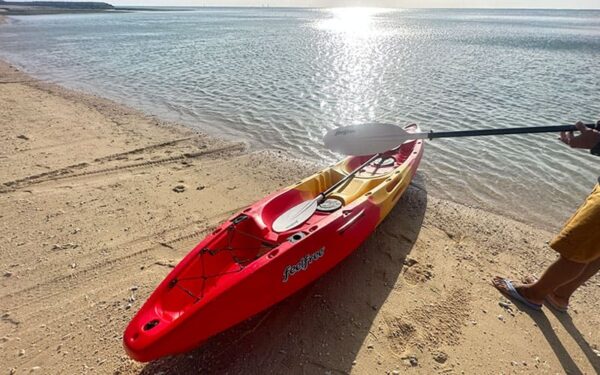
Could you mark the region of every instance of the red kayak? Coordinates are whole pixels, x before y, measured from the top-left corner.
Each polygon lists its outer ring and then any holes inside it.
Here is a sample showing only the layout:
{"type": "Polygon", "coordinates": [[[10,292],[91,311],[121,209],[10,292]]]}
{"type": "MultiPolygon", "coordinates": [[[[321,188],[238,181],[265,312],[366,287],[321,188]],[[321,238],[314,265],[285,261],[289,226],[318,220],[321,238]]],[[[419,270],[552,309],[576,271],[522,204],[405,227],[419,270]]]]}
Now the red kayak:
{"type": "MultiPolygon", "coordinates": [[[[253,316],[291,295],[320,277],[349,255],[369,236],[395,205],[408,186],[419,164],[423,151],[423,140],[414,140],[403,144],[396,149],[376,156],[357,156],[349,157],[295,184],[267,197],[238,213],[222,224],[197,245],[172,271],[155,290],[129,324],[124,333],[124,346],[129,356],[138,361],[149,361],[165,356],[185,352],[195,348],[211,337],[253,316]],[[290,229],[276,231],[273,227],[275,221],[292,208],[315,198],[351,173],[355,174],[321,200],[313,213],[304,221],[290,229]]],[[[406,131],[418,131],[417,125],[410,125],[406,131]]]]}

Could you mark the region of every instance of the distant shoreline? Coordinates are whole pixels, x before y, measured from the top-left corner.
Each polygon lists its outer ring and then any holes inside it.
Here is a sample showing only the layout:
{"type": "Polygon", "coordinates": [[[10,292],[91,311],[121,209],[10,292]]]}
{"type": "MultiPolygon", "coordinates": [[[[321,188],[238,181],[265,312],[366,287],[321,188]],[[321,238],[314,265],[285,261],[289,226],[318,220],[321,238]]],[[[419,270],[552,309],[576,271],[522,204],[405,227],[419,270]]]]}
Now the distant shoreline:
{"type": "Polygon", "coordinates": [[[120,12],[117,10],[107,10],[85,9],[49,9],[39,9],[17,10],[6,10],[3,12],[3,16],[18,16],[41,15],[64,14],[77,14],[100,13],[113,13],[120,12]]]}
{"type": "Polygon", "coordinates": [[[65,9],[61,8],[51,9],[46,8],[44,9],[32,9],[15,11],[11,10],[0,9],[0,24],[6,22],[6,16],[20,16],[43,15],[74,14],[87,14],[96,13],[100,14],[103,13],[108,14],[138,12],[142,11],[145,12],[160,12],[183,11],[188,11],[192,9],[188,8],[177,9],[169,8],[162,9],[158,8],[146,8],[124,7],[115,7],[117,8],[104,10],[102,9],[65,9]]]}
{"type": "Polygon", "coordinates": [[[20,3],[0,0],[0,15],[6,16],[17,15],[23,16],[32,15],[67,14],[90,13],[116,13],[138,11],[181,11],[190,10],[190,7],[172,8],[174,7],[154,7],[132,6],[126,6],[116,7],[111,4],[102,2],[72,2],[70,3],[58,1],[38,1],[24,2],[20,3]]]}

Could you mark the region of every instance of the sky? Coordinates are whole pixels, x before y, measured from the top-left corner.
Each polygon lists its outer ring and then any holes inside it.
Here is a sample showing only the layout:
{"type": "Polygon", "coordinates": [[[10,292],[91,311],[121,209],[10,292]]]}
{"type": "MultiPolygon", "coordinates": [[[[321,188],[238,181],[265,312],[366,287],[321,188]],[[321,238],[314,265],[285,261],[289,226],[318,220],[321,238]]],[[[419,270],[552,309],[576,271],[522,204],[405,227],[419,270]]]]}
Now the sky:
{"type": "Polygon", "coordinates": [[[208,5],[215,6],[275,6],[328,7],[351,6],[386,7],[409,8],[452,8],[456,7],[475,8],[545,8],[600,9],[600,0],[339,0],[171,0],[95,0],[109,2],[114,5],[183,6],[187,5],[198,6],[208,5]]]}

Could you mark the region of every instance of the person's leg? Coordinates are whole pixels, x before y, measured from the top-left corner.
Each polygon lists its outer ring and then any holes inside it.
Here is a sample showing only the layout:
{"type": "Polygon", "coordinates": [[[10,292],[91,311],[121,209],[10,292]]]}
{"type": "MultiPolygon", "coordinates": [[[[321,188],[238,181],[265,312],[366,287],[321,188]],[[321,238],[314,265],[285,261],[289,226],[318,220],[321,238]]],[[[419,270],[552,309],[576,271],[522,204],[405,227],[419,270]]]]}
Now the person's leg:
{"type": "Polygon", "coordinates": [[[506,295],[523,302],[531,308],[538,309],[546,297],[552,298],[557,290],[563,298],[568,296],[593,274],[598,271],[599,265],[595,263],[600,253],[600,232],[598,228],[600,221],[600,184],[596,184],[595,188],[585,201],[566,223],[554,240],[549,243],[550,247],[560,254],[560,258],[548,267],[540,279],[532,283],[516,284],[505,278],[495,277],[492,282],[497,289],[506,295]],[[594,265],[587,269],[588,265],[593,261],[594,265]]]}
{"type": "MultiPolygon", "coordinates": [[[[527,300],[536,304],[542,304],[547,295],[553,292],[560,287],[573,281],[581,275],[588,264],[574,262],[560,256],[554,263],[550,265],[538,280],[532,284],[514,284],[516,291],[527,300]]],[[[504,278],[497,276],[492,281],[494,286],[505,294],[510,294],[504,278]]]]}
{"type": "Polygon", "coordinates": [[[573,280],[566,284],[562,285],[554,290],[552,294],[553,300],[560,306],[567,307],[569,302],[569,299],[574,292],[584,283],[588,280],[600,270],[600,257],[590,263],[588,263],[582,273],[573,280]]]}

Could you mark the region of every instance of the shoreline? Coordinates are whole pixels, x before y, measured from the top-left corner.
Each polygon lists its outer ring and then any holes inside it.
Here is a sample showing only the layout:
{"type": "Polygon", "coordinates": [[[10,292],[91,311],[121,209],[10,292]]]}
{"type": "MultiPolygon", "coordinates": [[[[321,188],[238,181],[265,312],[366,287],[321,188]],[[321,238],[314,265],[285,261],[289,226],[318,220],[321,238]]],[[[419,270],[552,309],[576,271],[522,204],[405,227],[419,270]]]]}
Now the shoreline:
{"type": "MultiPolygon", "coordinates": [[[[579,191],[572,197],[580,197],[559,210],[554,209],[549,213],[543,209],[544,205],[539,205],[539,209],[532,209],[530,205],[528,210],[520,210],[519,207],[505,204],[506,199],[499,199],[487,191],[474,189],[470,194],[463,194],[455,188],[444,190],[442,184],[436,185],[436,181],[441,181],[436,173],[428,168],[427,173],[430,183],[429,193],[434,195],[438,198],[451,200],[457,203],[495,213],[540,229],[558,231],[563,224],[582,202],[593,187],[593,180],[586,180],[585,184],[579,182],[576,186],[584,192],[579,191]]],[[[124,104],[162,120],[166,122],[176,122],[184,126],[195,129],[202,127],[201,131],[211,136],[221,137],[225,139],[234,139],[243,131],[227,130],[223,133],[223,129],[227,127],[228,122],[203,119],[198,116],[186,117],[176,110],[169,111],[159,104],[156,108],[146,108],[138,102],[132,100],[124,104]]],[[[124,102],[127,97],[112,93],[108,90],[103,90],[80,84],[75,80],[62,79],[46,72],[38,74],[31,73],[35,79],[52,81],[69,89],[95,96],[103,96],[117,102],[124,102]]],[[[246,137],[246,141],[252,150],[260,150],[267,147],[256,138],[246,137]]],[[[330,163],[324,163],[316,158],[296,153],[293,157],[306,160],[310,163],[319,163],[324,166],[330,163]]],[[[499,190],[499,197],[506,193],[506,197],[516,194],[514,189],[509,188],[504,191],[499,190]]],[[[489,188],[490,182],[485,180],[480,184],[475,183],[469,186],[489,188]]],[[[27,59],[22,62],[15,64],[21,69],[26,71],[27,59]]],[[[549,207],[563,206],[547,201],[549,207]]],[[[241,126],[235,122],[230,128],[237,129],[241,126]]],[[[275,146],[270,147],[285,151],[284,146],[275,146]]],[[[433,158],[433,152],[431,159],[426,159],[424,163],[429,163],[433,158]]],[[[534,191],[534,189],[528,189],[525,191],[534,191]]]]}
{"type": "MultiPolygon", "coordinates": [[[[294,154],[298,158],[319,162],[333,162],[339,157],[319,145],[319,134],[335,122],[335,94],[330,102],[313,99],[302,100],[291,106],[283,105],[301,86],[294,87],[295,79],[281,84],[290,92],[283,97],[271,93],[261,98],[261,85],[254,84],[239,93],[235,87],[228,87],[227,69],[212,76],[209,87],[192,78],[197,72],[171,71],[164,59],[141,63],[128,74],[129,64],[116,63],[112,69],[106,62],[95,64],[92,55],[102,56],[102,50],[111,47],[106,41],[88,46],[85,38],[76,38],[63,48],[73,48],[72,68],[60,68],[71,64],[65,54],[57,54],[50,60],[39,54],[40,49],[20,50],[21,32],[35,32],[38,26],[44,29],[51,27],[54,21],[35,20],[17,22],[15,16],[8,28],[5,58],[14,62],[38,79],[50,81],[75,90],[105,97],[168,121],[174,121],[213,135],[230,139],[246,139],[253,149],[277,149],[294,154]],[[244,95],[251,95],[254,99],[244,103],[244,95]],[[154,75],[155,68],[164,73],[154,75]],[[303,133],[302,126],[310,130],[303,133]]],[[[597,177],[594,166],[574,171],[569,166],[588,162],[589,154],[571,152],[550,136],[533,135],[529,137],[510,137],[494,139],[473,138],[467,140],[428,142],[428,150],[420,169],[425,179],[430,194],[508,217],[542,229],[557,230],[581,203],[593,187],[597,177]],[[543,148],[543,156],[537,158],[538,148],[543,148]],[[487,151],[482,153],[477,144],[487,151]],[[546,191],[541,197],[539,191],[546,191]]],[[[438,126],[426,119],[431,114],[419,106],[412,116],[425,128],[451,130],[457,127],[471,128],[485,111],[476,110],[472,125],[464,114],[474,110],[456,98],[461,110],[445,117],[438,126]]],[[[499,119],[497,126],[511,126],[528,121],[528,113],[521,113],[522,119],[511,122],[499,119]]],[[[71,38],[67,36],[46,40],[60,50],[61,41],[71,38]]],[[[330,88],[316,84],[305,90],[326,93],[330,88]]],[[[46,38],[41,35],[23,46],[33,47],[46,38]]],[[[581,107],[581,113],[596,107],[592,104],[581,107]]],[[[389,111],[403,118],[402,109],[389,111]]],[[[381,108],[395,108],[389,103],[382,103],[381,108]]],[[[492,126],[492,119],[485,119],[485,126],[492,126]]],[[[267,85],[271,80],[266,76],[261,78],[267,85]]],[[[167,19],[168,14],[150,18],[167,19]]],[[[566,99],[565,107],[574,106],[566,99]]],[[[83,33],[95,32],[86,27],[83,33]]],[[[120,56],[126,56],[127,52],[121,49],[120,56]]],[[[112,18],[119,24],[121,17],[112,18]]],[[[371,93],[368,97],[375,98],[377,93],[371,93]]],[[[347,120],[362,115],[353,114],[347,120]]],[[[245,86],[240,82],[238,89],[245,86]]],[[[262,62],[271,60],[257,59],[262,62]]]]}
{"type": "Polygon", "coordinates": [[[521,278],[554,260],[555,254],[544,244],[553,234],[502,216],[433,197],[413,185],[378,229],[353,255],[310,287],[256,317],[224,333],[190,353],[142,365],[127,358],[119,342],[125,325],[164,276],[206,233],[232,213],[275,190],[310,174],[318,167],[270,150],[251,150],[243,143],[217,139],[174,123],[168,123],[112,101],[40,81],[0,61],[0,100],[8,104],[0,110],[0,181],[0,224],[7,241],[1,244],[0,347],[4,372],[78,373],[85,372],[133,374],[254,372],[260,367],[266,372],[301,372],[382,373],[396,371],[418,373],[446,372],[451,373],[520,372],[524,373],[593,372],[600,368],[593,350],[600,350],[599,315],[597,309],[600,281],[598,275],[573,298],[571,317],[556,315],[546,308],[543,313],[529,313],[501,298],[488,282],[495,273],[521,278]]]}
{"type": "MultiPolygon", "coordinates": [[[[538,222],[530,218],[525,217],[518,215],[515,211],[497,209],[491,204],[476,204],[472,202],[456,200],[434,196],[443,200],[447,200],[460,205],[489,212],[521,223],[528,226],[547,231],[558,231],[562,226],[563,220],[555,220],[553,224],[538,222]]],[[[232,134],[221,136],[216,135],[218,127],[208,124],[201,124],[213,129],[199,129],[192,124],[171,119],[166,115],[146,113],[143,109],[120,103],[118,105],[149,117],[161,123],[170,124],[195,132],[200,132],[209,138],[213,137],[224,141],[233,140],[240,141],[232,134]]],[[[95,93],[89,90],[81,89],[65,86],[61,86],[61,84],[47,81],[42,77],[36,77],[29,73],[25,72],[25,67],[0,58],[0,63],[2,63],[14,66],[22,73],[30,77],[39,84],[52,85],[56,87],[82,95],[95,98],[101,98],[113,103],[119,103],[116,99],[105,98],[101,93],[95,93]]],[[[319,167],[322,168],[330,164],[317,159],[307,159],[301,155],[297,155],[287,154],[298,163],[303,163],[314,166],[314,170],[319,167]]],[[[241,142],[245,143],[250,151],[262,151],[266,150],[263,145],[244,138],[241,142]]],[[[421,180],[424,185],[425,178],[421,175],[421,180]]],[[[270,151],[275,151],[280,152],[280,147],[270,151]]],[[[575,206],[571,209],[574,211],[577,207],[575,206]]],[[[426,190],[426,187],[421,186],[421,188],[426,190]]]]}

